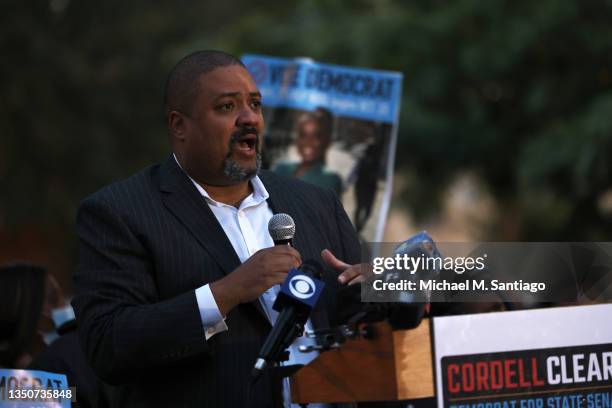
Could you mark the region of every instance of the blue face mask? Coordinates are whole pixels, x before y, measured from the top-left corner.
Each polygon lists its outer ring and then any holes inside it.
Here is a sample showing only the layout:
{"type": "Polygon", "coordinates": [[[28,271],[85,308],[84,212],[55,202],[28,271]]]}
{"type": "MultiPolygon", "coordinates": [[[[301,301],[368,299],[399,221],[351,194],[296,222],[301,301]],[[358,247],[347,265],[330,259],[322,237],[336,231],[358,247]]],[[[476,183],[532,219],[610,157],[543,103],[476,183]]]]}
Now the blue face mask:
{"type": "Polygon", "coordinates": [[[40,333],[43,342],[48,346],[50,345],[61,336],[54,330],[53,331],[43,332],[40,333]]]}
{"type": "Polygon", "coordinates": [[[47,332],[42,332],[41,334],[43,342],[48,346],[60,337],[56,330],[65,323],[76,318],[72,307],[68,304],[66,307],[52,309],[51,313],[51,317],[53,321],[55,329],[47,332]]]}
{"type": "Polygon", "coordinates": [[[72,307],[71,307],[69,303],[66,307],[52,309],[51,313],[53,322],[56,329],[63,325],[65,323],[76,318],[72,307]]]}

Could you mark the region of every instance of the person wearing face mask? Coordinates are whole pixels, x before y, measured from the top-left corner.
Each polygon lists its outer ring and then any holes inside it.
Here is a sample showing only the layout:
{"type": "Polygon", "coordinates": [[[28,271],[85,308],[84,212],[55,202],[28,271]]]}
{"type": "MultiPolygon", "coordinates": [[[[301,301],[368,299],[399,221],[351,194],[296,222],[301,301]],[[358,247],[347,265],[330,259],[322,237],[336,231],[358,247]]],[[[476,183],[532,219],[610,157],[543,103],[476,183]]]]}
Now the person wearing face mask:
{"type": "Polygon", "coordinates": [[[326,189],[333,190],[339,197],[342,191],[342,182],[339,176],[335,173],[326,168],[326,153],[331,142],[331,138],[333,117],[327,109],[317,107],[316,111],[304,113],[298,120],[296,125],[297,135],[295,142],[296,149],[302,160],[298,163],[280,163],[274,168],[274,172],[283,176],[292,176],[326,189]]]}
{"type": "Polygon", "coordinates": [[[8,368],[34,370],[66,375],[69,386],[76,387],[76,398],[78,402],[74,407],[91,407],[96,396],[95,385],[96,379],[81,350],[75,329],[76,325],[71,307],[65,301],[61,288],[53,276],[43,267],[24,262],[19,262],[0,266],[0,368],[8,368]]]}

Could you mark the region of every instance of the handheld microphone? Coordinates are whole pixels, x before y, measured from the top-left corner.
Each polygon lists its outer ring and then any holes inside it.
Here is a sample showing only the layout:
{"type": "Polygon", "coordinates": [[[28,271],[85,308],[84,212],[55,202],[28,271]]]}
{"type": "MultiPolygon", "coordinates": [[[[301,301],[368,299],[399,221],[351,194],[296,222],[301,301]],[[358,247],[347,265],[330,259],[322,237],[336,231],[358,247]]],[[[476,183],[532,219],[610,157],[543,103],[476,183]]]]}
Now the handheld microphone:
{"type": "Polygon", "coordinates": [[[257,379],[269,363],[277,361],[279,357],[303,331],[303,327],[316,303],[324,287],[324,283],[321,279],[322,265],[314,260],[306,260],[299,268],[290,270],[287,277],[281,287],[280,291],[272,308],[280,313],[260,352],[251,374],[253,380],[257,379]]]}
{"type": "Polygon", "coordinates": [[[280,213],[273,215],[268,224],[268,231],[274,242],[275,246],[282,245],[287,245],[292,246],[292,241],[295,234],[295,222],[290,215],[283,213],[280,213]]]}

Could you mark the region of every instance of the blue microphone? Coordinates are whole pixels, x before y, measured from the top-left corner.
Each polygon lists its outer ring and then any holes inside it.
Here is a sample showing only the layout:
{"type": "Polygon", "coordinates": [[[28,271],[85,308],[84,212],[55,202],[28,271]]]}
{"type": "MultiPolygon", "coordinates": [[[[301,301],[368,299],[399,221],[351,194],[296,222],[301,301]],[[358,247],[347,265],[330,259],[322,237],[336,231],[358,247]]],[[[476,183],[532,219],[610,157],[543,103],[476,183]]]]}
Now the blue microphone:
{"type": "Polygon", "coordinates": [[[321,278],[322,265],[314,260],[305,260],[299,268],[290,270],[277,296],[273,309],[279,312],[278,317],[260,352],[251,374],[253,379],[257,379],[269,363],[278,361],[281,355],[303,331],[303,327],[322,292],[325,285],[321,278]]]}

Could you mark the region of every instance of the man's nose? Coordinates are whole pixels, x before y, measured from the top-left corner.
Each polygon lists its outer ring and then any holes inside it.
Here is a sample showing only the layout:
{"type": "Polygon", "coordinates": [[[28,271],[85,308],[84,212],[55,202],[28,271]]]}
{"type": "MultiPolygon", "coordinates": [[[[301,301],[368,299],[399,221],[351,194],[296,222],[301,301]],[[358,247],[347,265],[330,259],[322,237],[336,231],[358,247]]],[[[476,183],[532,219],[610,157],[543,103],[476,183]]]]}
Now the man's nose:
{"type": "Polygon", "coordinates": [[[260,111],[254,111],[250,106],[245,106],[240,112],[238,116],[236,124],[241,127],[247,126],[256,128],[259,130],[263,122],[263,117],[260,111]]]}

